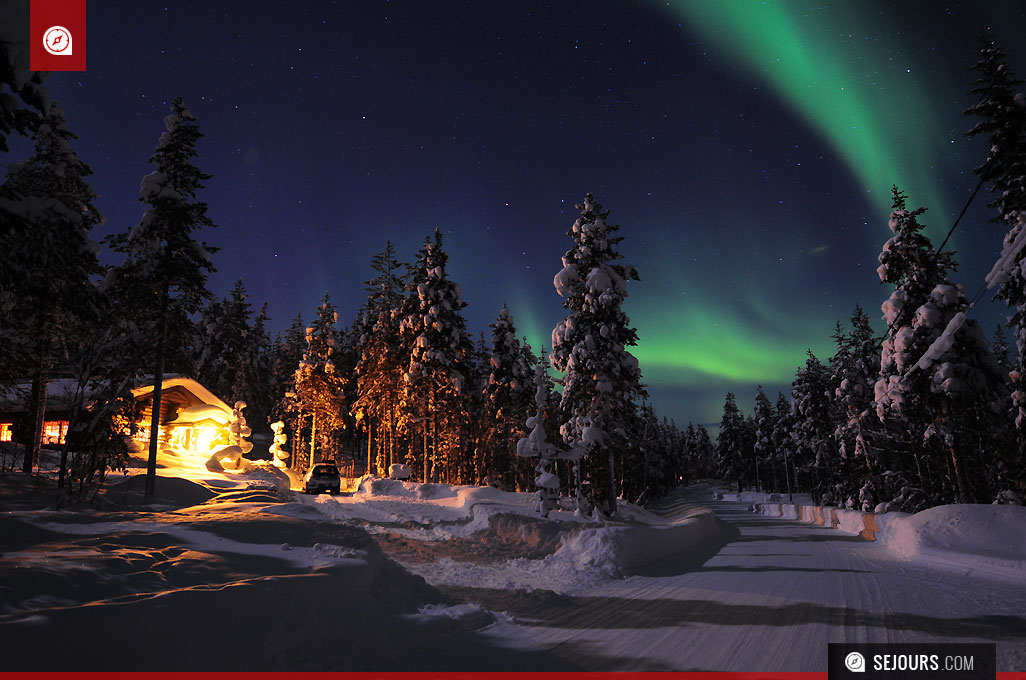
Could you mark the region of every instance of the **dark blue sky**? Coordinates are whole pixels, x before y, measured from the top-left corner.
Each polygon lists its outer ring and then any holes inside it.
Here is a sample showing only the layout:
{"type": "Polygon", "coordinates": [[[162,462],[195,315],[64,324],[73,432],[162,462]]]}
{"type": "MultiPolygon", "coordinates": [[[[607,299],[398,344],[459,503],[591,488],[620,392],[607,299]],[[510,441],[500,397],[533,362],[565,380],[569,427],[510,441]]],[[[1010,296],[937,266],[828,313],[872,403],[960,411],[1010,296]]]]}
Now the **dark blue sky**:
{"type": "MultiPolygon", "coordinates": [[[[471,332],[486,331],[505,301],[537,350],[563,312],[551,281],[570,242],[565,233],[585,192],[593,192],[622,227],[622,252],[643,278],[631,286],[627,309],[642,338],[637,353],[657,411],[681,421],[715,422],[728,389],[749,409],[758,383],[785,391],[808,347],[827,359],[833,325],[860,302],[876,321],[888,291],[877,282],[876,257],[886,238],[889,184],[897,182],[930,210],[924,220],[937,244],[977,183],[971,169],[983,161],[984,141],[963,138],[978,31],[994,29],[1018,74],[1026,76],[1025,20],[1021,3],[864,2],[839,4],[576,2],[169,2],[92,0],[88,6],[88,72],[52,74],[47,82],[80,139],[76,148],[93,169],[106,232],[121,232],[139,219],[138,187],[173,96],[182,95],[204,131],[197,166],[213,175],[203,195],[217,228],[202,237],[220,247],[210,288],[220,297],[241,276],[256,306],[268,300],[273,330],[283,329],[299,311],[307,321],[326,290],[348,324],[363,300],[370,259],[391,239],[404,259],[438,226],[444,231],[452,278],[462,285],[471,332]]],[[[962,265],[955,278],[975,294],[1000,249],[1002,230],[991,224],[982,194],[953,239],[962,265]]],[[[990,334],[1004,311],[984,301],[974,313],[990,334]]]]}

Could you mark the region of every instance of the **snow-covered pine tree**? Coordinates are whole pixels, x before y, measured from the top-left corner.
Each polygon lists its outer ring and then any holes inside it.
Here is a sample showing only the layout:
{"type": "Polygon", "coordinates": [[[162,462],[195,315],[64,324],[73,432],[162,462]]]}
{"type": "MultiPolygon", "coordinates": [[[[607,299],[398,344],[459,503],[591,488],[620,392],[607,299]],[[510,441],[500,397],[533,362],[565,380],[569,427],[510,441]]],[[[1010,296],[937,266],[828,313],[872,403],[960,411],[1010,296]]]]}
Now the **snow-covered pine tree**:
{"type": "Polygon", "coordinates": [[[778,492],[780,487],[778,482],[775,461],[776,456],[773,438],[776,416],[773,406],[760,385],[757,390],[754,408],[755,438],[753,449],[754,470],[756,482],[761,482],[761,489],[770,488],[778,492]]]}
{"type": "Polygon", "coordinates": [[[622,308],[627,295],[627,281],[640,279],[634,267],[617,261],[623,258],[616,249],[624,237],[616,235],[620,226],[607,224],[608,214],[589,192],[582,204],[576,205],[581,214],[567,232],[575,244],[563,257],[563,268],[554,276],[554,285],[569,313],[552,331],[551,365],[558,371],[564,372],[562,406],[566,420],[561,429],[564,440],[570,447],[586,441],[590,451],[581,461],[585,494],[589,503],[602,514],[615,515],[619,476],[616,459],[630,450],[629,432],[636,426],[638,401],[646,396],[637,360],[626,348],[637,344],[637,333],[622,308]]]}
{"type": "Polygon", "coordinates": [[[708,431],[704,424],[700,424],[696,427],[695,452],[695,458],[698,462],[699,468],[705,471],[703,477],[709,476],[713,468],[714,450],[714,446],[708,431]]]}
{"type": "Polygon", "coordinates": [[[836,466],[837,452],[833,437],[834,425],[830,412],[829,391],[829,371],[809,349],[805,366],[799,368],[792,384],[792,408],[791,435],[795,445],[795,469],[805,474],[807,488],[811,489],[815,500],[824,504],[836,503],[832,480],[836,466]]]}
{"type": "Polygon", "coordinates": [[[919,483],[918,490],[906,483],[893,502],[902,509],[913,510],[945,502],[972,502],[987,494],[983,472],[993,454],[994,417],[999,410],[1001,377],[986,339],[976,322],[965,317],[970,305],[962,285],[952,285],[947,272],[956,268],[952,255],[935,253],[916,218],[924,209],[910,212],[905,208],[905,196],[895,189],[890,226],[896,233],[881,256],[880,279],[897,287],[882,307],[889,331],[882,350],[880,374],[874,388],[878,415],[883,422],[897,421],[905,432],[914,464],[907,475],[919,483]]]}
{"type": "Polygon", "coordinates": [[[739,494],[743,489],[745,478],[743,462],[746,435],[744,417],[741,413],[736,403],[736,396],[731,392],[727,392],[715,447],[715,472],[717,476],[724,480],[736,481],[739,494]]]}
{"type": "MultiPolygon", "coordinates": [[[[970,92],[978,101],[964,113],[981,119],[966,133],[968,137],[985,136],[989,144],[989,151],[985,162],[974,170],[981,180],[996,197],[989,205],[997,211],[996,221],[1009,225],[1016,225],[1020,211],[1026,210],[1026,96],[1018,90],[1022,83],[1008,66],[1006,54],[991,35],[984,34],[980,39],[979,61],[971,68],[979,74],[970,92]]],[[[1021,284],[1017,290],[1024,291],[1021,284]]]]}
{"type": "Polygon", "coordinates": [[[23,471],[30,472],[38,455],[42,432],[46,391],[50,372],[58,358],[68,353],[63,344],[77,323],[98,320],[99,304],[96,288],[89,278],[99,273],[98,246],[89,236],[90,229],[103,220],[93,203],[96,195],[85,179],[93,172],[78,157],[70,143],[77,137],[68,129],[61,108],[54,101],[47,106],[34,136],[34,150],[29,160],[9,165],[0,200],[0,244],[5,262],[0,275],[0,363],[4,370],[32,376],[32,427],[26,445],[23,471]]]}
{"type": "MultiPolygon", "coordinates": [[[[196,370],[196,380],[226,400],[245,398],[248,404],[262,398],[264,367],[268,350],[268,339],[263,325],[265,316],[259,316],[255,322],[252,318],[252,311],[242,279],[238,279],[226,298],[220,301],[213,300],[204,308],[200,324],[196,370]]],[[[266,410],[256,409],[258,417],[266,417],[266,410]]]]}
{"type": "Polygon", "coordinates": [[[258,425],[262,429],[270,424],[270,413],[273,406],[271,395],[271,375],[273,358],[270,336],[266,325],[271,320],[267,312],[268,303],[265,301],[254,318],[249,335],[250,339],[249,350],[252,358],[248,366],[250,375],[248,381],[252,388],[252,395],[249,402],[250,422],[258,425]]]}
{"type": "Polygon", "coordinates": [[[974,170],[996,197],[989,205],[996,211],[995,221],[1006,225],[1002,253],[987,277],[988,288],[998,288],[995,298],[1001,299],[1014,310],[1009,320],[1018,352],[1009,369],[1004,369],[1011,383],[1013,407],[1015,411],[1016,454],[1011,461],[1002,465],[1007,471],[1006,477],[1026,484],[1026,365],[1023,360],[1026,350],[1026,191],[1026,96],[1019,89],[1022,83],[1008,66],[1006,55],[990,34],[980,38],[980,59],[973,69],[979,75],[971,92],[978,101],[964,113],[980,118],[967,135],[988,137],[989,151],[985,162],[974,170]]]}
{"type": "MultiPolygon", "coordinates": [[[[468,359],[474,351],[461,310],[467,305],[462,299],[460,286],[447,277],[446,266],[449,258],[443,247],[441,230],[435,229],[434,240],[426,239],[423,248],[419,251],[406,286],[407,296],[403,304],[400,330],[405,347],[409,349],[409,363],[404,376],[409,398],[407,402],[410,419],[415,422],[423,437],[423,459],[421,469],[423,481],[448,481],[460,467],[460,424],[465,415],[463,399],[469,371],[468,359]]],[[[407,460],[412,468],[415,461],[407,460]]]]}
{"type": "MultiPolygon", "coordinates": [[[[311,326],[306,329],[306,349],[295,373],[295,391],[298,408],[303,415],[309,417],[309,466],[324,459],[337,462],[339,437],[344,426],[342,415],[346,410],[343,390],[346,381],[338,365],[340,345],[337,310],[330,300],[329,294],[325,293],[311,326]]],[[[298,437],[294,449],[294,455],[299,456],[298,437]]]]}
{"type": "Polygon", "coordinates": [[[698,453],[697,432],[693,423],[689,421],[688,425],[682,436],[682,443],[684,459],[684,473],[687,483],[708,476],[708,470],[705,469],[698,457],[698,453]]]}
{"type": "Polygon", "coordinates": [[[399,327],[404,285],[399,273],[403,265],[396,259],[394,245],[387,240],[385,249],[372,258],[371,268],[377,275],[365,282],[367,300],[358,317],[359,323],[357,345],[359,355],[356,371],[358,377],[356,398],[352,411],[358,422],[364,422],[370,438],[377,434],[380,454],[375,461],[376,473],[383,476],[392,464],[400,463],[396,452],[404,372],[410,358],[402,352],[399,327]]]}
{"type": "MultiPolygon", "coordinates": [[[[462,435],[461,478],[472,484],[490,484],[492,480],[488,476],[487,462],[491,456],[490,446],[493,424],[487,415],[485,387],[491,371],[491,348],[487,341],[483,331],[479,331],[477,341],[472,344],[472,353],[468,356],[467,367],[467,379],[463,395],[463,405],[468,416],[461,429],[462,435]]],[[[534,478],[533,469],[519,461],[521,465],[517,466],[517,479],[518,489],[531,487],[530,480],[534,478]]]]}
{"type": "Polygon", "coordinates": [[[868,315],[857,304],[850,318],[852,329],[850,333],[842,331],[839,324],[834,336],[838,346],[837,351],[831,361],[830,387],[833,391],[831,401],[835,425],[834,438],[838,448],[839,458],[836,482],[841,486],[836,490],[837,501],[843,501],[846,507],[870,510],[876,505],[874,451],[868,446],[872,422],[867,418],[873,399],[873,391],[879,370],[880,355],[868,315]]]}
{"type": "Polygon", "coordinates": [[[164,117],[165,129],[149,162],[155,164],[156,170],[144,177],[140,187],[140,199],[147,207],[139,223],[127,233],[108,238],[112,248],[127,258],[113,273],[112,289],[117,291],[118,301],[132,318],[138,330],[136,341],[144,366],[150,366],[154,383],[149,453],[145,490],[147,499],[154,495],[162,381],[171,339],[184,340],[175,331],[186,331],[191,328],[190,316],[198,312],[202,303],[209,295],[206,286],[206,273],[215,271],[209,258],[217,249],[193,239],[193,232],[203,227],[212,228],[214,224],[207,215],[207,205],[196,198],[209,176],[191,164],[201,135],[195,118],[178,96],[171,104],[172,113],[164,117]]]}
{"type": "Polygon", "coordinates": [[[495,322],[490,325],[492,336],[488,378],[483,388],[485,417],[491,425],[487,440],[483,474],[501,489],[511,491],[516,489],[516,444],[523,431],[523,424],[534,406],[535,390],[532,380],[534,366],[530,363],[518,339],[513,317],[505,303],[495,322]]]}
{"type": "Polygon", "coordinates": [[[793,493],[798,491],[796,471],[794,464],[796,453],[795,441],[792,436],[792,424],[794,420],[791,404],[783,392],[778,392],[778,396],[775,406],[775,420],[772,435],[775,457],[775,467],[780,467],[782,480],[780,490],[788,493],[790,499],[793,493]]]}
{"type": "Polygon", "coordinates": [[[519,458],[525,459],[538,458],[535,481],[539,512],[545,517],[558,506],[560,479],[553,468],[557,460],[567,460],[577,465],[582,449],[561,450],[550,442],[546,433],[545,422],[551,400],[551,381],[547,375],[543,351],[542,360],[535,366],[533,383],[535,390],[535,414],[526,420],[527,434],[516,442],[516,453],[519,458]]]}

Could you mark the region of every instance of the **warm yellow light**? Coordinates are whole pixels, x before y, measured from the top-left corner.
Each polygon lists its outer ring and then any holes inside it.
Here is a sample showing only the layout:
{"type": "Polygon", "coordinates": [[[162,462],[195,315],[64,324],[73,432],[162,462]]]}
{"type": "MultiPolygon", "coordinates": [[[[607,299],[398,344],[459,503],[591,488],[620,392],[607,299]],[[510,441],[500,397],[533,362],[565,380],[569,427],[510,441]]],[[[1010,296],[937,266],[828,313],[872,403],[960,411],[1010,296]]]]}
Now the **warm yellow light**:
{"type": "Polygon", "coordinates": [[[209,425],[202,425],[195,428],[195,445],[194,450],[201,453],[205,453],[211,449],[213,443],[222,433],[222,429],[209,425]]]}

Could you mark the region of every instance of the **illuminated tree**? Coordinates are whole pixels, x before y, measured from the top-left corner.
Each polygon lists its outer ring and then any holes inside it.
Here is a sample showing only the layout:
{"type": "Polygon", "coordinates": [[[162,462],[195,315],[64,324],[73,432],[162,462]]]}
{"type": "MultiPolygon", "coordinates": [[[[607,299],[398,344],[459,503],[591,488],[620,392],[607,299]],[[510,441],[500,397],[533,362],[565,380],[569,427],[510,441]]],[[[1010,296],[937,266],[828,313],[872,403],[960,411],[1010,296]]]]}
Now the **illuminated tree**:
{"type": "Polygon", "coordinates": [[[397,440],[403,385],[404,360],[408,362],[408,356],[403,356],[399,329],[404,284],[398,273],[403,265],[396,259],[393,245],[389,240],[384,251],[373,257],[371,267],[377,275],[365,283],[367,300],[358,318],[357,341],[358,362],[356,366],[357,380],[357,396],[353,406],[353,413],[358,422],[364,422],[368,435],[368,451],[370,451],[376,422],[380,453],[376,461],[378,474],[382,474],[394,463],[400,462],[396,455],[397,440]]]}
{"type": "Polygon", "coordinates": [[[341,346],[339,332],[337,327],[338,315],[326,292],[312,325],[306,329],[306,349],[295,373],[294,392],[298,407],[302,414],[310,418],[310,443],[309,464],[312,465],[320,460],[335,460],[339,451],[339,438],[345,426],[343,415],[346,411],[344,389],[346,381],[341,372],[338,364],[341,346]]]}

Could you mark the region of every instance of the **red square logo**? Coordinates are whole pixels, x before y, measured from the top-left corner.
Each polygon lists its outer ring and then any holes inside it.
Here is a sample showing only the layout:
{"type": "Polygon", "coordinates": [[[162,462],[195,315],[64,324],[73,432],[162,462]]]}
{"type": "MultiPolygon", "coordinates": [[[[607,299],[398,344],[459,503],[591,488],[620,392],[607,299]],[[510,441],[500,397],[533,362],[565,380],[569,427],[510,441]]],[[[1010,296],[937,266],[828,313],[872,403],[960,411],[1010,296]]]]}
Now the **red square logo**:
{"type": "Polygon", "coordinates": [[[30,68],[34,71],[86,71],[86,0],[30,0],[30,68]]]}

